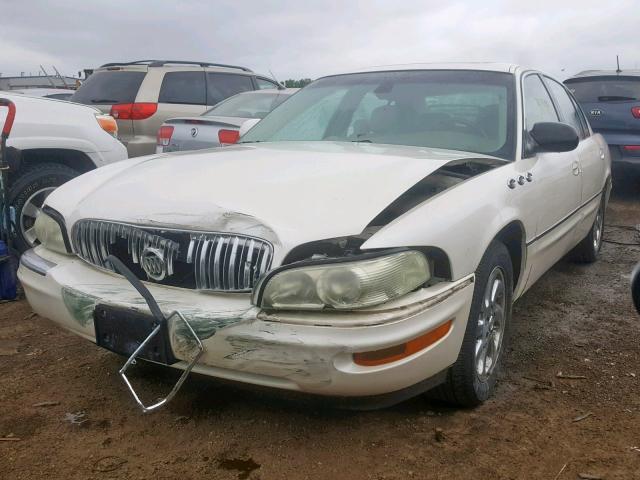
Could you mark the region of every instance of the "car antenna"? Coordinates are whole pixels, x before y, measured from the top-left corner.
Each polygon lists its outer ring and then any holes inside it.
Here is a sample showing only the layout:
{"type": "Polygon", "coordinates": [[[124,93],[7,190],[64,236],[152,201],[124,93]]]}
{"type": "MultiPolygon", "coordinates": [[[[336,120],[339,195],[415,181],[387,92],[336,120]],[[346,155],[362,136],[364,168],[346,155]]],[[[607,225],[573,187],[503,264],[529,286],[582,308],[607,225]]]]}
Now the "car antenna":
{"type": "Polygon", "coordinates": [[[617,55],[616,54],[617,68],[616,73],[618,74],[622,72],[620,68],[619,56],[617,55]]]}
{"type": "Polygon", "coordinates": [[[276,77],[273,73],[271,69],[268,69],[270,74],[271,74],[272,78],[280,85],[285,86],[283,85],[278,81],[276,77]]]}

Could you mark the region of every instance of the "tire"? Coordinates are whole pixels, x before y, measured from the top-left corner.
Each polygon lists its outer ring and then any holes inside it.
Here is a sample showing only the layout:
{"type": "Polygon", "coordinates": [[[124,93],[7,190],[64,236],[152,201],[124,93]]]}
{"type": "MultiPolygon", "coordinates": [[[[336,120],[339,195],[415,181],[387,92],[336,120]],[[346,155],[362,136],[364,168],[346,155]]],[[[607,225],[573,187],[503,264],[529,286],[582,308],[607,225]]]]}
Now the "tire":
{"type": "Polygon", "coordinates": [[[603,197],[601,202],[594,222],[587,236],[571,251],[570,258],[577,263],[594,263],[598,258],[603,241],[604,232],[605,210],[605,202],[603,197]]]}
{"type": "Polygon", "coordinates": [[[9,187],[8,202],[15,208],[15,226],[14,247],[21,253],[37,244],[32,230],[36,216],[45,199],[54,189],[79,175],[78,172],[62,164],[50,163],[39,163],[30,166],[16,176],[9,187]]]}
{"type": "Polygon", "coordinates": [[[638,263],[634,269],[631,276],[631,285],[632,297],[634,305],[638,313],[640,314],[640,263],[638,263]]]}
{"type": "Polygon", "coordinates": [[[513,268],[508,249],[500,242],[494,240],[487,249],[476,271],[475,284],[471,307],[461,349],[457,360],[448,371],[445,383],[430,392],[430,396],[454,405],[465,407],[474,407],[486,401],[494,392],[507,341],[511,317],[513,290],[513,268]],[[496,302],[490,313],[482,307],[487,298],[491,298],[493,287],[497,289],[496,302]],[[483,355],[476,356],[476,345],[491,345],[481,366],[479,360],[483,355]],[[502,316],[496,307],[502,302],[502,316]],[[496,285],[496,280],[502,281],[502,288],[496,285]]]}

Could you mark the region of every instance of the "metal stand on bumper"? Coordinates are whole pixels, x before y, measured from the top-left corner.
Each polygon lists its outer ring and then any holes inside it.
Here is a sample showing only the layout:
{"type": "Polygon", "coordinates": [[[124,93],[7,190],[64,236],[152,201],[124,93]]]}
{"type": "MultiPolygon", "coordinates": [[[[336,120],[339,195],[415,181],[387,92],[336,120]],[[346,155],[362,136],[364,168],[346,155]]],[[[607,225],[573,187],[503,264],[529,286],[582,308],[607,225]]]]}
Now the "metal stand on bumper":
{"type": "Polygon", "coordinates": [[[145,300],[155,320],[155,326],[149,335],[140,344],[131,355],[119,372],[137,404],[141,408],[144,413],[150,412],[159,408],[169,402],[177,393],[204,351],[202,343],[185,317],[178,311],[174,311],[167,317],[165,317],[152,295],[140,280],[117,258],[111,255],[106,259],[116,270],[126,278],[145,300]],[[193,337],[197,350],[191,359],[178,380],[167,396],[153,404],[145,406],[126,375],[126,372],[130,366],[136,364],[136,359],[152,340],[162,329],[167,327],[169,320],[174,319],[184,322],[187,328],[186,331],[193,337]]]}

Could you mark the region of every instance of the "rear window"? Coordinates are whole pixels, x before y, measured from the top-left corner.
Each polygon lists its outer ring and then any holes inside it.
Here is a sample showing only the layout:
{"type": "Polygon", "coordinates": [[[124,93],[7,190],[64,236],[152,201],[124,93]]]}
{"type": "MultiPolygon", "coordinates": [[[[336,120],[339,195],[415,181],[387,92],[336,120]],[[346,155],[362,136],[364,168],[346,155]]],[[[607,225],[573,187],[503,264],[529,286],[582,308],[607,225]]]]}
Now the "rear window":
{"type": "Polygon", "coordinates": [[[229,97],[245,91],[253,91],[254,89],[251,77],[247,75],[242,75],[223,73],[207,72],[207,87],[208,97],[207,104],[214,105],[229,97]]]}
{"type": "Polygon", "coordinates": [[[135,99],[140,86],[147,72],[119,71],[100,71],[92,74],[73,95],[69,100],[74,102],[91,105],[96,104],[134,103],[135,99]]]}
{"type": "Polygon", "coordinates": [[[182,104],[205,105],[205,85],[204,72],[190,71],[192,72],[170,72],[165,74],[159,94],[159,103],[182,104]]]}
{"type": "Polygon", "coordinates": [[[217,105],[203,114],[205,116],[223,116],[243,118],[262,118],[291,95],[287,94],[282,94],[275,92],[271,94],[251,92],[237,95],[226,100],[217,105]]]}
{"type": "Polygon", "coordinates": [[[640,99],[640,78],[623,78],[615,76],[611,77],[598,77],[567,80],[565,84],[579,102],[584,103],[591,103],[611,101],[634,101],[640,99]]]}

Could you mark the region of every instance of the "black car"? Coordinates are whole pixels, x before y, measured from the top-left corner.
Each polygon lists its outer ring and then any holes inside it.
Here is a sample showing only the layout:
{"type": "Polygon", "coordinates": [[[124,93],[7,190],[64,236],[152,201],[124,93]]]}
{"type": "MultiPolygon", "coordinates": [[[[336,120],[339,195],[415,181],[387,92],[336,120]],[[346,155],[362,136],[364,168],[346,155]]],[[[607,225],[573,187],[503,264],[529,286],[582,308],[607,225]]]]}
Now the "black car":
{"type": "Polygon", "coordinates": [[[640,71],[614,71],[595,70],[582,72],[568,79],[564,83],[573,94],[587,116],[594,131],[603,135],[609,145],[614,166],[624,164],[633,165],[640,169],[640,71]]]}

